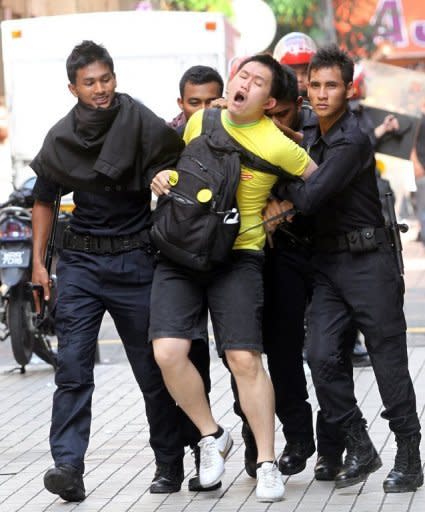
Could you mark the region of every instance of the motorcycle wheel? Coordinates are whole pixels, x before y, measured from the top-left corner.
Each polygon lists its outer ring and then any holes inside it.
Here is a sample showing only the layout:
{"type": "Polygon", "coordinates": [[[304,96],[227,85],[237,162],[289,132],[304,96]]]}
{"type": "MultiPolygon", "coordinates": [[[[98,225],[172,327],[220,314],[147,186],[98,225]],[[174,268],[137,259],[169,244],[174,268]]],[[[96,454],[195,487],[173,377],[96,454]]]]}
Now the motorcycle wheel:
{"type": "Polygon", "coordinates": [[[15,360],[23,367],[28,364],[32,356],[34,341],[34,336],[30,329],[32,312],[31,302],[27,300],[23,282],[9,289],[8,314],[8,321],[12,350],[15,360]]]}
{"type": "Polygon", "coordinates": [[[56,370],[57,366],[57,356],[55,352],[52,348],[50,343],[47,337],[43,334],[38,333],[34,339],[33,351],[37,356],[45,362],[49,364],[56,370]]]}

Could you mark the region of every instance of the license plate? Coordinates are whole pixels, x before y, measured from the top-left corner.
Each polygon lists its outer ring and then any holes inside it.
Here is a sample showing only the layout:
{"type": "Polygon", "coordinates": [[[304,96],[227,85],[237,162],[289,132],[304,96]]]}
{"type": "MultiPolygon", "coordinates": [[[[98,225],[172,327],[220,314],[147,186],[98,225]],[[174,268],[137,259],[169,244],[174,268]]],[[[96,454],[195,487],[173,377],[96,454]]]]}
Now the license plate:
{"type": "Polygon", "coordinates": [[[11,250],[3,249],[0,252],[0,268],[19,267],[28,267],[30,259],[30,249],[11,250]]]}

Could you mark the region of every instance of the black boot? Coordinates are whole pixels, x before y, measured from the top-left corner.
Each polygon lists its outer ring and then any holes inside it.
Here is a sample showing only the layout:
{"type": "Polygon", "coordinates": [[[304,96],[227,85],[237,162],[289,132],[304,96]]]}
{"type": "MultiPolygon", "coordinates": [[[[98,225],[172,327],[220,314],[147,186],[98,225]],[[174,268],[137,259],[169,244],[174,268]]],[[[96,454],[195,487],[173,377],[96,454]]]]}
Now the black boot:
{"type": "Polygon", "coordinates": [[[394,467],[383,482],[383,488],[385,493],[392,493],[411,492],[416,491],[418,487],[422,486],[424,479],[420,456],[420,452],[419,448],[421,436],[420,433],[405,437],[396,435],[397,450],[394,467]]]}
{"type": "Polygon", "coordinates": [[[341,469],[342,465],[343,465],[342,456],[338,456],[320,455],[319,453],[316,464],[314,468],[314,475],[316,480],[323,481],[331,481],[335,480],[336,476],[341,469]]]}
{"type": "Polygon", "coordinates": [[[85,489],[82,474],[77,469],[67,463],[48,470],[44,476],[44,487],[50,492],[58,495],[64,500],[70,502],[82,502],[85,498],[85,489]]]}
{"type": "Polygon", "coordinates": [[[200,454],[200,449],[197,445],[192,447],[193,452],[195,460],[196,476],[189,479],[188,486],[188,490],[194,492],[204,492],[213,491],[218,489],[222,487],[222,482],[220,481],[212,486],[206,487],[201,486],[199,479],[200,454]]]}
{"type": "Polygon", "coordinates": [[[255,438],[251,429],[248,423],[244,422],[242,426],[242,430],[241,434],[245,444],[245,450],[244,457],[245,469],[248,475],[253,478],[256,478],[257,466],[257,458],[258,454],[257,449],[255,438]]]}
{"type": "Polygon", "coordinates": [[[154,477],[150,486],[150,493],[155,494],[159,494],[172,493],[180,491],[182,482],[184,478],[183,463],[181,461],[171,464],[156,463],[157,468],[154,477]]]}
{"type": "Polygon", "coordinates": [[[284,475],[293,475],[299,473],[305,469],[307,460],[315,451],[315,444],[313,439],[305,440],[298,440],[288,441],[279,460],[279,470],[284,475]]]}
{"type": "Polygon", "coordinates": [[[364,420],[351,424],[346,430],[346,435],[345,439],[346,447],[346,454],[343,466],[335,478],[335,482],[336,488],[342,488],[350,486],[366,480],[369,474],[379,469],[382,465],[381,460],[366,430],[366,423],[364,420]]]}

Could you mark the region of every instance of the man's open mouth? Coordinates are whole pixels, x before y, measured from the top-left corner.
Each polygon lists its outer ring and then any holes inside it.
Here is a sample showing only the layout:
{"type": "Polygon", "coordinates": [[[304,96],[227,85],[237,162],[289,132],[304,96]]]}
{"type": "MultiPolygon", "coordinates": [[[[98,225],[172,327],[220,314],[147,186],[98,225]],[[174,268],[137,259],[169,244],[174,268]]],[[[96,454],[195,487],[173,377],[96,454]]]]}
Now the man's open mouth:
{"type": "Polygon", "coordinates": [[[244,102],[246,98],[245,94],[238,90],[234,96],[234,101],[237,103],[242,103],[244,102]]]}
{"type": "Polygon", "coordinates": [[[109,101],[109,97],[106,95],[104,96],[102,96],[94,98],[95,103],[98,105],[102,105],[108,102],[109,101]]]}

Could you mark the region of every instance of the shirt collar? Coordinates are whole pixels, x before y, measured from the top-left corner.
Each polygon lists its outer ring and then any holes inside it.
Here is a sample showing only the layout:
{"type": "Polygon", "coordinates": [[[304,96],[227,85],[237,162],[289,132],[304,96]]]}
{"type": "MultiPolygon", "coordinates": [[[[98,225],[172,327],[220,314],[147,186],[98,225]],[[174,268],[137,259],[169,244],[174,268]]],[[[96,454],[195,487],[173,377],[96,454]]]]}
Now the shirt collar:
{"type": "MultiPolygon", "coordinates": [[[[338,135],[342,131],[344,131],[344,125],[346,121],[349,117],[354,115],[347,109],[344,113],[331,127],[325,134],[321,136],[321,137],[325,144],[329,146],[338,135]]],[[[320,128],[319,131],[320,133],[320,128]]]]}

